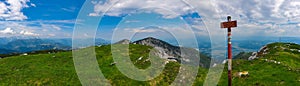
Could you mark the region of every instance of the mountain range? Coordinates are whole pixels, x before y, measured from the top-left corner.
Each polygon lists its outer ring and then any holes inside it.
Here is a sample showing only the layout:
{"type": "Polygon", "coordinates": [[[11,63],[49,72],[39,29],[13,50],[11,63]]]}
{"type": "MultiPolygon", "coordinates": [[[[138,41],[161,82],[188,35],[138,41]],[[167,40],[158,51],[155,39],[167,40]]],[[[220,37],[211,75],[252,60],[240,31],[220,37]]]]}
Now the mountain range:
{"type": "MultiPolygon", "coordinates": [[[[29,37],[31,38],[17,37],[3,37],[5,38],[0,38],[0,54],[13,54],[29,52],[44,50],[71,50],[72,48],[72,38],[64,38],[58,39],[52,38],[54,39],[47,38],[49,39],[43,38],[37,38],[29,37]]],[[[105,45],[110,43],[111,42],[100,38],[96,38],[98,39],[95,39],[95,45],[105,45]]],[[[83,43],[87,40],[91,40],[89,39],[80,39],[83,43]]],[[[87,47],[92,45],[85,44],[86,48],[87,47]]]]}
{"type": "MultiPolygon", "coordinates": [[[[68,50],[72,49],[72,43],[72,38],[46,38],[26,37],[3,37],[1,38],[0,39],[0,54],[12,54],[29,52],[43,50],[52,50],[56,49],[61,50],[68,50]]],[[[299,45],[300,41],[299,38],[295,37],[280,37],[280,41],[278,37],[272,37],[270,38],[263,39],[259,40],[255,39],[244,40],[246,39],[240,40],[242,39],[236,40],[231,40],[234,42],[232,43],[233,49],[233,56],[235,56],[242,52],[254,52],[259,49],[263,46],[269,43],[281,41],[279,42],[287,42],[298,43],[299,45]]],[[[200,51],[201,55],[203,54],[211,57],[211,50],[212,52],[211,45],[209,39],[201,38],[197,38],[199,48],[194,47],[190,47],[196,49],[200,51]]],[[[87,43],[86,44],[87,40],[92,40],[94,39],[77,39],[82,42],[79,48],[84,48],[90,46],[92,45],[90,44],[100,45],[104,45],[111,44],[110,40],[105,40],[100,38],[96,38],[94,43],[87,43]]],[[[188,47],[189,45],[190,44],[178,45],[178,44],[176,40],[166,39],[164,39],[164,41],[172,45],[177,46],[181,46],[188,47]]],[[[218,47],[213,48],[216,50],[226,50],[222,47],[218,48],[218,47]]],[[[213,58],[219,58],[219,56],[224,56],[223,54],[221,55],[217,55],[213,58]]],[[[122,40],[127,42],[124,44],[131,42],[130,40],[122,40]]],[[[76,49],[76,47],[73,48],[74,49],[76,49]]]]}
{"type": "MultiPolygon", "coordinates": [[[[278,43],[272,43],[265,45],[258,50],[254,54],[246,52],[240,55],[244,57],[237,57],[233,60],[232,69],[233,67],[232,76],[234,85],[249,86],[276,86],[280,85],[285,86],[300,86],[300,45],[293,43],[278,43]],[[240,76],[239,72],[247,72],[248,76],[240,76]]],[[[151,64],[149,54],[153,48],[159,51],[155,53],[160,57],[166,59],[165,67],[161,74],[152,80],[144,81],[139,81],[129,78],[121,72],[119,70],[114,64],[120,64],[115,62],[112,56],[112,46],[110,45],[95,46],[96,59],[99,65],[98,65],[106,79],[114,86],[122,85],[135,86],[139,85],[148,86],[168,86],[174,81],[182,65],[190,65],[188,64],[179,64],[186,60],[182,58],[188,58],[181,55],[182,54],[179,49],[186,49],[181,47],[173,45],[158,39],[150,37],[135,41],[123,40],[111,45],[122,45],[127,44],[129,45],[130,62],[140,69],[147,69],[151,64]],[[168,58],[175,58],[175,61],[169,61],[168,58]]],[[[81,85],[81,84],[76,72],[71,51],[62,52],[58,51],[54,53],[39,53],[24,55],[14,56],[6,58],[0,58],[0,85],[77,85],[81,85]]],[[[195,80],[193,84],[195,86],[203,85],[209,70],[201,60],[205,58],[201,56],[200,62],[201,63],[195,80]]],[[[227,85],[227,66],[225,67],[219,82],[215,82],[220,86],[227,85]]],[[[188,47],[192,53],[197,50],[188,47]]],[[[188,80],[191,78],[188,77],[180,80],[188,80]]],[[[220,64],[216,64],[214,67],[220,66],[220,64]]],[[[88,48],[83,48],[79,50],[84,50],[88,48]]],[[[90,63],[81,63],[85,65],[90,63]]],[[[182,84],[186,84],[183,81],[182,84]]],[[[227,65],[225,62],[224,65],[227,65]]],[[[186,73],[187,76],[189,73],[186,73]]]]}

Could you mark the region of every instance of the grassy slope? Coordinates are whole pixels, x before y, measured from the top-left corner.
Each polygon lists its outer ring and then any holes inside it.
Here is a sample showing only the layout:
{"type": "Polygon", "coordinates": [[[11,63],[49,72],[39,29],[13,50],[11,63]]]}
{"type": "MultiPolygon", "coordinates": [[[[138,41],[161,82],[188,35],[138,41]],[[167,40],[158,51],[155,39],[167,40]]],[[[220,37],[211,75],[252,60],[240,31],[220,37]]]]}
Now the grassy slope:
{"type": "Polygon", "coordinates": [[[75,74],[73,63],[70,52],[62,52],[64,53],[52,54],[39,54],[27,56],[18,56],[2,59],[0,59],[0,84],[1,86],[6,85],[40,85],[44,84],[51,85],[58,85],[62,84],[69,85],[73,84],[72,85],[76,84],[79,85],[76,73],[75,74]]]}
{"type": "MultiPolygon", "coordinates": [[[[81,85],[75,71],[74,65],[73,64],[73,60],[71,52],[61,52],[54,54],[37,54],[25,56],[15,56],[7,58],[0,59],[0,85],[58,85],[81,85]]],[[[107,79],[115,86],[120,85],[167,85],[171,83],[175,78],[178,72],[180,65],[179,63],[173,62],[167,64],[162,74],[150,81],[145,81],[147,82],[133,80],[127,77],[117,70],[116,66],[110,66],[113,61],[110,50],[110,46],[103,46],[101,47],[96,47],[97,58],[98,60],[99,66],[107,79]]],[[[131,59],[135,66],[141,69],[144,69],[150,66],[150,62],[144,62],[147,58],[149,50],[150,52],[151,47],[140,45],[130,45],[131,59]],[[145,57],[140,61],[134,62],[141,56],[145,57]]],[[[202,84],[206,73],[207,69],[201,68],[199,70],[198,80],[197,84],[202,84]]]]}
{"type": "MultiPolygon", "coordinates": [[[[80,83],[74,69],[71,52],[62,52],[54,54],[38,54],[27,56],[16,56],[4,59],[0,59],[0,85],[67,85],[80,85],[80,83]]],[[[296,70],[300,70],[300,53],[288,51],[288,49],[280,49],[274,48],[269,51],[270,53],[266,55],[262,55],[260,59],[255,60],[251,61],[243,60],[233,60],[233,70],[234,76],[233,81],[235,86],[254,85],[277,86],[277,85],[290,86],[300,86],[300,72],[296,70]],[[240,78],[235,74],[239,71],[249,71],[250,76],[240,78]],[[264,59],[274,60],[282,62],[282,64],[277,64],[269,62],[264,61],[264,59]]],[[[153,85],[167,85],[171,83],[174,79],[177,74],[176,70],[177,71],[180,65],[174,62],[168,64],[164,70],[163,74],[157,77],[153,80],[145,82],[141,81],[137,81],[127,78],[125,75],[121,74],[115,66],[109,66],[113,61],[110,51],[110,46],[103,46],[101,47],[96,47],[97,57],[99,66],[107,79],[115,86],[120,85],[146,85],[144,86],[153,85]]],[[[145,61],[149,51],[151,47],[139,45],[131,45],[131,49],[132,54],[130,54],[132,62],[139,68],[144,69],[150,66],[150,62],[134,62],[141,56],[145,57],[140,61],[145,61]]],[[[197,78],[194,85],[197,86],[202,85],[204,80],[207,73],[207,69],[200,68],[197,78]]],[[[218,85],[227,85],[227,72],[223,72],[223,75],[218,85]]],[[[267,46],[271,48],[275,46],[280,46],[287,47],[286,44],[275,43],[267,46]]],[[[294,45],[289,47],[293,49],[295,48],[300,49],[299,45],[294,45]]],[[[224,71],[226,71],[226,67],[224,71]]]]}
{"type": "Polygon", "coordinates": [[[240,52],[240,53],[233,57],[233,59],[241,59],[248,60],[248,59],[252,54],[252,52],[240,52]]]}
{"type": "MultiPolygon", "coordinates": [[[[270,52],[268,54],[259,56],[263,58],[261,58],[251,61],[241,60],[237,60],[233,61],[233,74],[234,72],[233,82],[235,86],[251,86],[255,85],[264,86],[279,86],[277,85],[286,86],[299,86],[300,84],[300,53],[298,52],[293,52],[288,50],[291,49],[300,49],[300,46],[298,45],[293,44],[289,47],[288,48],[288,43],[274,43],[268,45],[269,50],[266,52],[270,52]],[[236,73],[240,71],[248,71],[250,75],[251,76],[245,77],[238,77],[236,73]],[[265,59],[277,61],[281,62],[281,64],[276,64],[273,62],[269,62],[265,61],[265,59]],[[279,47],[274,47],[277,46],[281,46],[286,48],[287,49],[282,49],[279,47]]],[[[220,85],[227,85],[227,72],[224,72],[222,78],[220,82],[220,85]]]]}

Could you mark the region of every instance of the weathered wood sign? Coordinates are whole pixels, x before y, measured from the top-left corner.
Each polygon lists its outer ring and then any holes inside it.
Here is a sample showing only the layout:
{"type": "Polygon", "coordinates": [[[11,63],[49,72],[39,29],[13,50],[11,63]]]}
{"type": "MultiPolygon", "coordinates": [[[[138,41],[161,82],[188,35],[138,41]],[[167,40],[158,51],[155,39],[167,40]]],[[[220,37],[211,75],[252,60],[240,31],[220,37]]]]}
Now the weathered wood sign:
{"type": "Polygon", "coordinates": [[[229,21],[227,22],[222,22],[221,24],[221,28],[228,28],[237,27],[237,21],[229,21]]]}

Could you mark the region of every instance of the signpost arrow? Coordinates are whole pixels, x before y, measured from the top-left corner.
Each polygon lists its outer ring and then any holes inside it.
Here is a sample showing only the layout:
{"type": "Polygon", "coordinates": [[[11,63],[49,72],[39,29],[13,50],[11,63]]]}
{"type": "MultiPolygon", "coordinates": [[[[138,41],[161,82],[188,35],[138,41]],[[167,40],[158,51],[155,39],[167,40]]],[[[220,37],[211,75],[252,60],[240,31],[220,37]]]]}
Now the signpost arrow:
{"type": "Polygon", "coordinates": [[[222,22],[221,24],[221,28],[227,28],[228,32],[228,86],[232,86],[232,52],[231,37],[231,28],[236,27],[237,27],[237,21],[231,21],[231,16],[228,16],[227,18],[228,22],[222,22]]]}

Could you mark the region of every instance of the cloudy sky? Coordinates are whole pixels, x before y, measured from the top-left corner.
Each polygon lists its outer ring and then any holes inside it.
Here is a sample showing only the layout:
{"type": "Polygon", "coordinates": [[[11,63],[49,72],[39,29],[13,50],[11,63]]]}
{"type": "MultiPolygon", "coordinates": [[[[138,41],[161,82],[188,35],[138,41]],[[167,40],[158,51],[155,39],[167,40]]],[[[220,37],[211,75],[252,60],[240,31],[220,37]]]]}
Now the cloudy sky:
{"type": "Polygon", "coordinates": [[[92,37],[93,35],[88,32],[97,29],[97,37],[108,39],[116,35],[117,38],[121,39],[134,35],[135,38],[140,38],[148,36],[161,37],[169,38],[174,36],[185,39],[190,38],[192,33],[193,35],[205,37],[223,34],[223,30],[219,28],[219,23],[226,20],[227,15],[231,15],[233,19],[238,21],[238,27],[233,30],[234,37],[239,38],[264,37],[283,36],[300,37],[300,0],[215,0],[0,0],[0,37],[21,36],[30,36],[48,38],[71,38],[74,30],[74,25],[80,26],[85,37],[92,37]]]}

